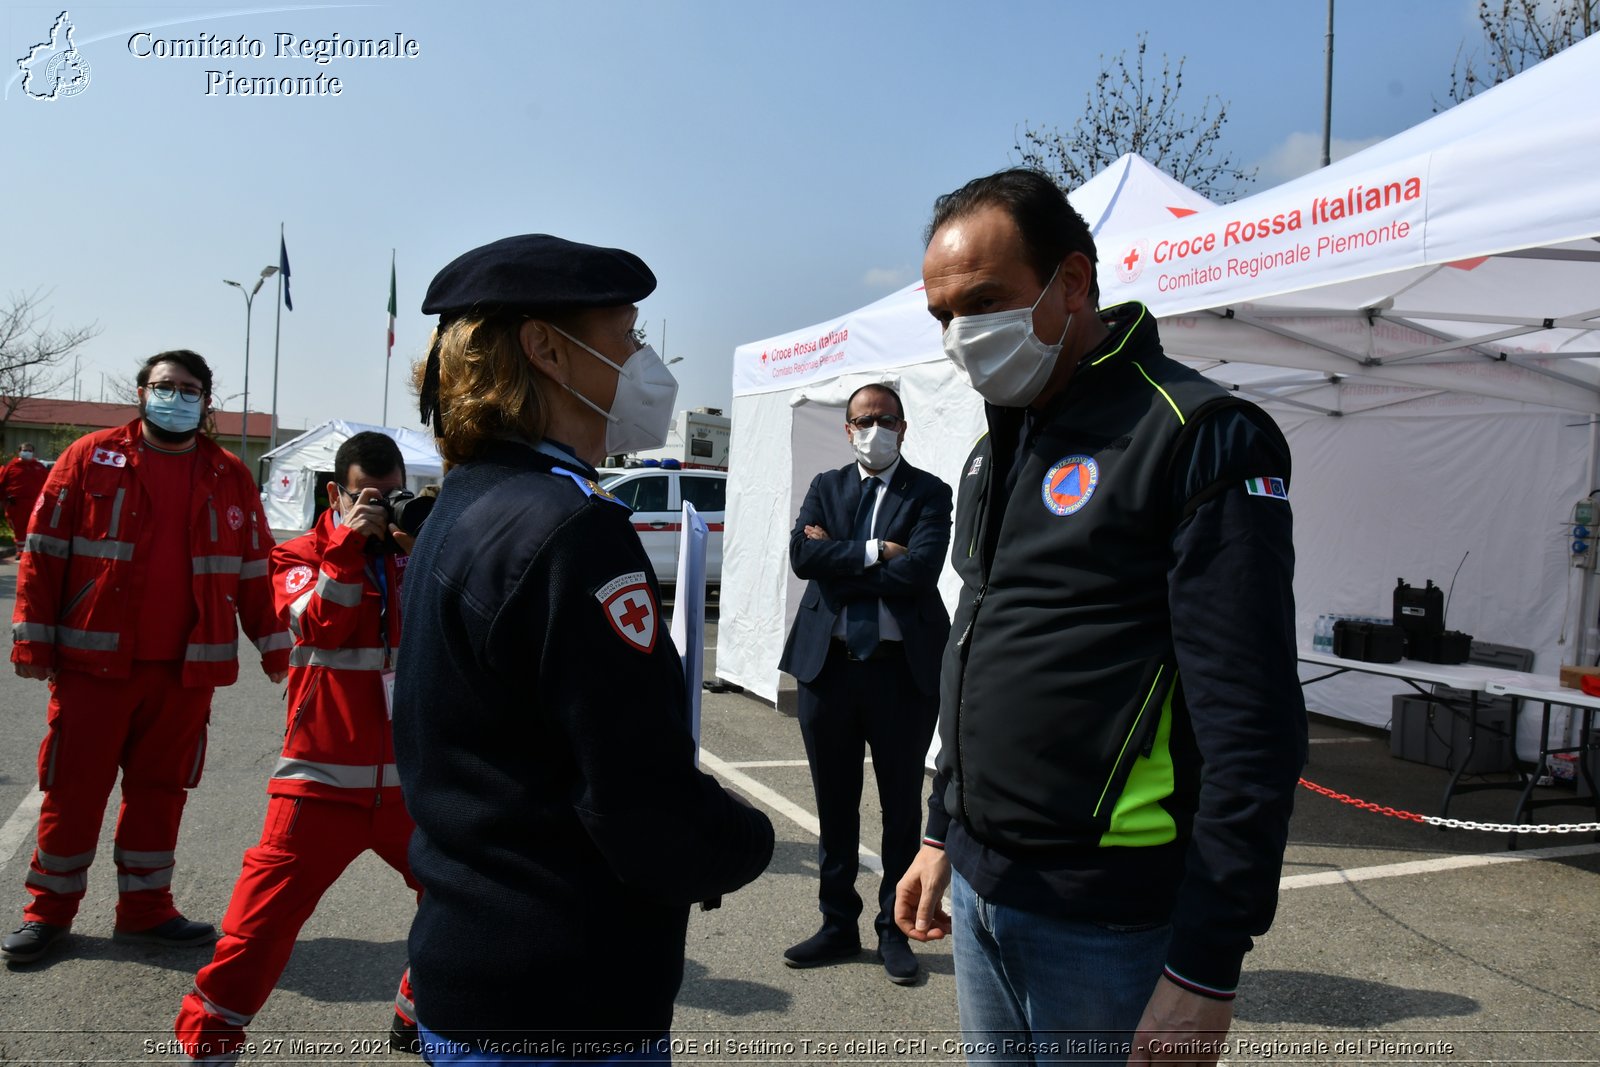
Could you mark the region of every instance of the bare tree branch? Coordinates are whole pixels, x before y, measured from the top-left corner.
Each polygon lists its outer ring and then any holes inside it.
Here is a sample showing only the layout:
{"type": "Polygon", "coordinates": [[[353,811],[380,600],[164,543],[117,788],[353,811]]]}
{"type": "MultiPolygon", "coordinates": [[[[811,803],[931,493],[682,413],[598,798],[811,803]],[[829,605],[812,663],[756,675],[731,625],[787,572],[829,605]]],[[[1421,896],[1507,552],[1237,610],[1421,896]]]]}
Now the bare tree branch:
{"type": "Polygon", "coordinates": [[[1482,50],[1468,51],[1464,42],[1451,73],[1448,94],[1449,103],[1435,105],[1436,112],[1459,103],[1551,57],[1592,34],[1600,17],[1600,0],[1479,0],[1477,16],[1483,37],[1482,50]]]}
{"type": "Polygon", "coordinates": [[[30,293],[13,293],[7,305],[0,307],[0,429],[7,424],[23,401],[51,393],[71,378],[65,365],[80,347],[99,333],[98,326],[54,329],[42,307],[44,295],[36,290],[30,293]]]}
{"type": "Polygon", "coordinates": [[[1159,78],[1146,71],[1147,34],[1139,34],[1131,65],[1126,50],[1109,61],[1101,55],[1101,69],[1086,99],[1084,112],[1070,132],[1025,126],[1014,146],[1023,164],[1046,173],[1065,190],[1074,189],[1126,153],[1134,152],[1202,195],[1221,200],[1235,199],[1255,178],[1255,169],[1245,171],[1231,152],[1222,148],[1222,131],[1227,119],[1227,104],[1208,94],[1195,117],[1178,110],[1185,60],[1162,56],[1159,78]]]}

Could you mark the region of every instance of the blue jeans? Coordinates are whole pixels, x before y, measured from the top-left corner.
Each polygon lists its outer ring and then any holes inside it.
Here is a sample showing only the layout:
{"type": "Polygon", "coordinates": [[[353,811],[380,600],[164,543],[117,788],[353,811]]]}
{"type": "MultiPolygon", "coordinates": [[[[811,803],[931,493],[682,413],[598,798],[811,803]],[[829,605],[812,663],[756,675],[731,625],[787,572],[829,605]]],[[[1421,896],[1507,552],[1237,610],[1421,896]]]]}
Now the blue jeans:
{"type": "Polygon", "coordinates": [[[646,1065],[670,1065],[670,1035],[635,1043],[629,1050],[580,1059],[542,1054],[539,1031],[511,1036],[500,1047],[486,1051],[438,1036],[419,1021],[418,1033],[422,1043],[422,1059],[432,1067],[499,1067],[504,1064],[522,1067],[564,1067],[579,1063],[587,1067],[642,1067],[646,1065]]]}
{"type": "Polygon", "coordinates": [[[1135,1029],[1162,972],[1171,933],[1170,924],[1131,928],[1057,918],[1000,905],[981,898],[958,872],[951,872],[955,972],[964,1051],[968,1064],[1025,1064],[1038,1062],[1125,1063],[1135,1029]]]}

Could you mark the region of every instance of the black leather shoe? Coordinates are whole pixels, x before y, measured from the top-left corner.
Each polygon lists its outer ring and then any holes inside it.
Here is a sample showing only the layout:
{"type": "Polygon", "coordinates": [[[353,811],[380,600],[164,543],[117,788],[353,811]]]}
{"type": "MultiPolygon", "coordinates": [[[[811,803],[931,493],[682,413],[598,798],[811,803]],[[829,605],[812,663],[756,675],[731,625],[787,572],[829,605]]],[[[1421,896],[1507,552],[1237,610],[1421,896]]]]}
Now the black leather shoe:
{"type": "Polygon", "coordinates": [[[68,932],[69,927],[36,921],[25,921],[20,928],[0,939],[0,956],[10,963],[29,963],[37,961],[47,953],[52,945],[68,932]]]}
{"type": "Polygon", "coordinates": [[[150,928],[134,931],[114,929],[113,940],[123,942],[134,942],[155,944],[173,947],[189,947],[210,944],[216,940],[216,930],[212,924],[188,920],[180,915],[150,928]]]}
{"type": "Polygon", "coordinates": [[[393,1051],[420,1055],[423,1047],[416,1022],[407,1022],[397,1011],[393,1016],[388,1038],[389,1048],[393,1051]]]}
{"type": "Polygon", "coordinates": [[[783,957],[786,965],[793,968],[804,968],[813,967],[857,956],[861,950],[859,938],[848,933],[824,928],[810,938],[791,947],[784,952],[783,957]]]}
{"type": "Polygon", "coordinates": [[[889,979],[896,984],[905,985],[915,984],[920,974],[920,967],[907,942],[899,940],[881,940],[879,946],[879,954],[889,979]]]}

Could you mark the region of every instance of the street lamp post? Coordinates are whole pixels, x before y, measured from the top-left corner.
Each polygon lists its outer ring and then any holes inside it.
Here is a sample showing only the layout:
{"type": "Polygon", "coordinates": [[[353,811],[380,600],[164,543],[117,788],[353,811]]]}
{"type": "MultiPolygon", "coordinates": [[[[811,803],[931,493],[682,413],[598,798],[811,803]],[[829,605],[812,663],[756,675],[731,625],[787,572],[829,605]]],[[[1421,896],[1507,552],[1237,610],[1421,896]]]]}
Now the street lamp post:
{"type": "Polygon", "coordinates": [[[238,289],[245,298],[247,315],[244,374],[244,386],[242,407],[244,412],[241,426],[240,459],[245,462],[245,454],[248,425],[248,390],[250,357],[251,317],[253,298],[260,290],[265,280],[277,272],[277,266],[270,265],[263,268],[253,287],[248,290],[240,282],[224,279],[225,283],[238,289]]]}

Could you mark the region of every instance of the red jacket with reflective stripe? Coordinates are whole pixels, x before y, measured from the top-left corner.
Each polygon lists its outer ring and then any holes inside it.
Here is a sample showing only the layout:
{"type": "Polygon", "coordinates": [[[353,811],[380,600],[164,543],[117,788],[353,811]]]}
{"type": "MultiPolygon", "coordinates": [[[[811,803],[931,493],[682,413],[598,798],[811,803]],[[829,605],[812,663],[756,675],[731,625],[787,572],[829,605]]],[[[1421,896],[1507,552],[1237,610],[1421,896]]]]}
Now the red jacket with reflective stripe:
{"type": "Polygon", "coordinates": [[[270,795],[310,796],[364,805],[402,802],[394,760],[391,728],[383,682],[383,671],[393,667],[400,640],[400,588],[406,557],[370,556],[365,553],[366,536],[334,522],[334,511],[324,512],[311,531],[275,547],[271,554],[271,584],[280,614],[294,635],[287,691],[288,717],[283,750],[268,786],[270,795]],[[381,566],[387,592],[380,592],[376,568],[381,566]]]}
{"type": "MultiPolygon", "coordinates": [[[[149,595],[169,595],[167,591],[146,589],[147,574],[135,554],[141,528],[152,504],[140,481],[145,446],[139,419],[128,425],[87,435],[70,445],[51,469],[21,551],[13,625],[15,663],[76,670],[106,677],[127,677],[130,671],[139,609],[149,595]]],[[[287,670],[291,638],[278,619],[268,581],[268,554],[274,544],[252,479],[240,460],[200,434],[189,522],[193,596],[198,618],[188,637],[182,679],[187,686],[231,685],[238,677],[237,640],[240,623],[260,654],[264,672],[287,670]]]]}

